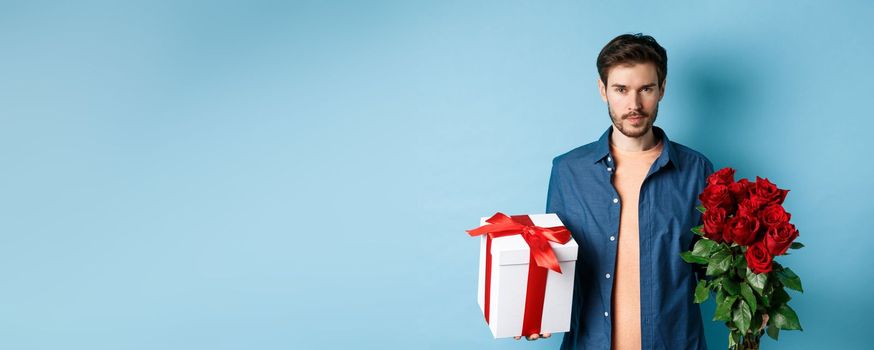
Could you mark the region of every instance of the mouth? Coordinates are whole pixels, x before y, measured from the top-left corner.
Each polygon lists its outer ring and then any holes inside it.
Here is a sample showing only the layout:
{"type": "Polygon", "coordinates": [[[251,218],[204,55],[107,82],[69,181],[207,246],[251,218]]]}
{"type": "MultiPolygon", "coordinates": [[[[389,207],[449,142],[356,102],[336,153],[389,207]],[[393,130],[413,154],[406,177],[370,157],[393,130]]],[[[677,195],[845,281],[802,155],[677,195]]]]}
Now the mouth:
{"type": "Polygon", "coordinates": [[[641,115],[632,115],[634,116],[630,116],[626,117],[626,119],[633,123],[637,123],[641,121],[646,118],[645,116],[641,115]]]}

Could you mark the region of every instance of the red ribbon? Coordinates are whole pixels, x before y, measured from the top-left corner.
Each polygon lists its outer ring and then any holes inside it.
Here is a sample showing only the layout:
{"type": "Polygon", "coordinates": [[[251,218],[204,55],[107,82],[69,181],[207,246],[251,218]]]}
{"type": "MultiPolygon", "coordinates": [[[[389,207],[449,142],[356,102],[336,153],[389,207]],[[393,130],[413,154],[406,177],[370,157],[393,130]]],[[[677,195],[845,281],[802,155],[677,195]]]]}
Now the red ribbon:
{"type": "Polygon", "coordinates": [[[486,248],[484,313],[487,324],[489,321],[490,299],[491,263],[491,240],[495,238],[520,234],[530,247],[530,257],[528,279],[522,330],[524,336],[540,333],[548,269],[561,273],[559,263],[549,243],[551,241],[562,244],[567,243],[571,238],[571,234],[564,226],[548,227],[535,226],[528,215],[515,215],[511,217],[499,212],[485,221],[489,224],[467,231],[470,236],[487,235],[486,248]]]}

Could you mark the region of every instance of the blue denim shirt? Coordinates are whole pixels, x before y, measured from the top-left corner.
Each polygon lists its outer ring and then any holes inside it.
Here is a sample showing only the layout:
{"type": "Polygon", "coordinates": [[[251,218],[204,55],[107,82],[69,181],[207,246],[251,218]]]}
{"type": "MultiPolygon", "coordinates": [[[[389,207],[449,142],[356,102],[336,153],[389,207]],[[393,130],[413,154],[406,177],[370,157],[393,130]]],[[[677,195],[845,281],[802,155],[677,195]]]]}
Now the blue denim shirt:
{"type": "MultiPolygon", "coordinates": [[[[639,197],[639,233],[640,255],[641,330],[642,349],[707,349],[699,305],[693,303],[693,293],[700,271],[680,258],[680,253],[690,249],[698,237],[691,232],[691,228],[701,223],[701,215],[695,208],[698,203],[697,196],[706,184],[706,177],[713,172],[713,165],[703,154],[669,140],[661,128],[653,127],[656,138],[664,143],[662,152],[652,165],[641,186],[639,197]]],[[[612,182],[614,162],[609,148],[612,126],[597,140],[554,158],[550,177],[546,213],[556,213],[571,232],[579,247],[576,270],[570,331],[564,334],[561,349],[611,349],[612,281],[605,274],[615,274],[620,218],[621,199],[612,182]]]]}

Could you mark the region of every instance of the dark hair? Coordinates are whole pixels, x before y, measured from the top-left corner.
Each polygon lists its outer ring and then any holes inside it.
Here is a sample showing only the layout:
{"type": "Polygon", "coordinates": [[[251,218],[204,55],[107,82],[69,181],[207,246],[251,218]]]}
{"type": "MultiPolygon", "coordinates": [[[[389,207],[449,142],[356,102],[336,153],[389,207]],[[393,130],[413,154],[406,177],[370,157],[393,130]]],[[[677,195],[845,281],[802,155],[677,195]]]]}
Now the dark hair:
{"type": "Polygon", "coordinates": [[[658,80],[657,84],[661,87],[666,77],[667,71],[667,57],[666,50],[661,46],[657,42],[652,36],[636,33],[638,34],[626,34],[620,35],[610,41],[600,52],[597,59],[596,64],[601,81],[606,85],[608,72],[610,68],[620,64],[643,63],[653,63],[657,70],[658,80]]]}

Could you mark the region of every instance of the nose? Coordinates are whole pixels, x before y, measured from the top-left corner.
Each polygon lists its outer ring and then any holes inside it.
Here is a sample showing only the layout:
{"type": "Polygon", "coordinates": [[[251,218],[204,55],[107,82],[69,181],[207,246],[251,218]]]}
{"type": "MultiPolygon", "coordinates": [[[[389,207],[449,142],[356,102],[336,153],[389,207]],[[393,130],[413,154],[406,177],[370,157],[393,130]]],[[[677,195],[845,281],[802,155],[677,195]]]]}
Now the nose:
{"type": "Polygon", "coordinates": [[[638,111],[642,109],[642,97],[640,93],[641,92],[636,92],[634,95],[631,108],[633,108],[633,110],[638,111]]]}

